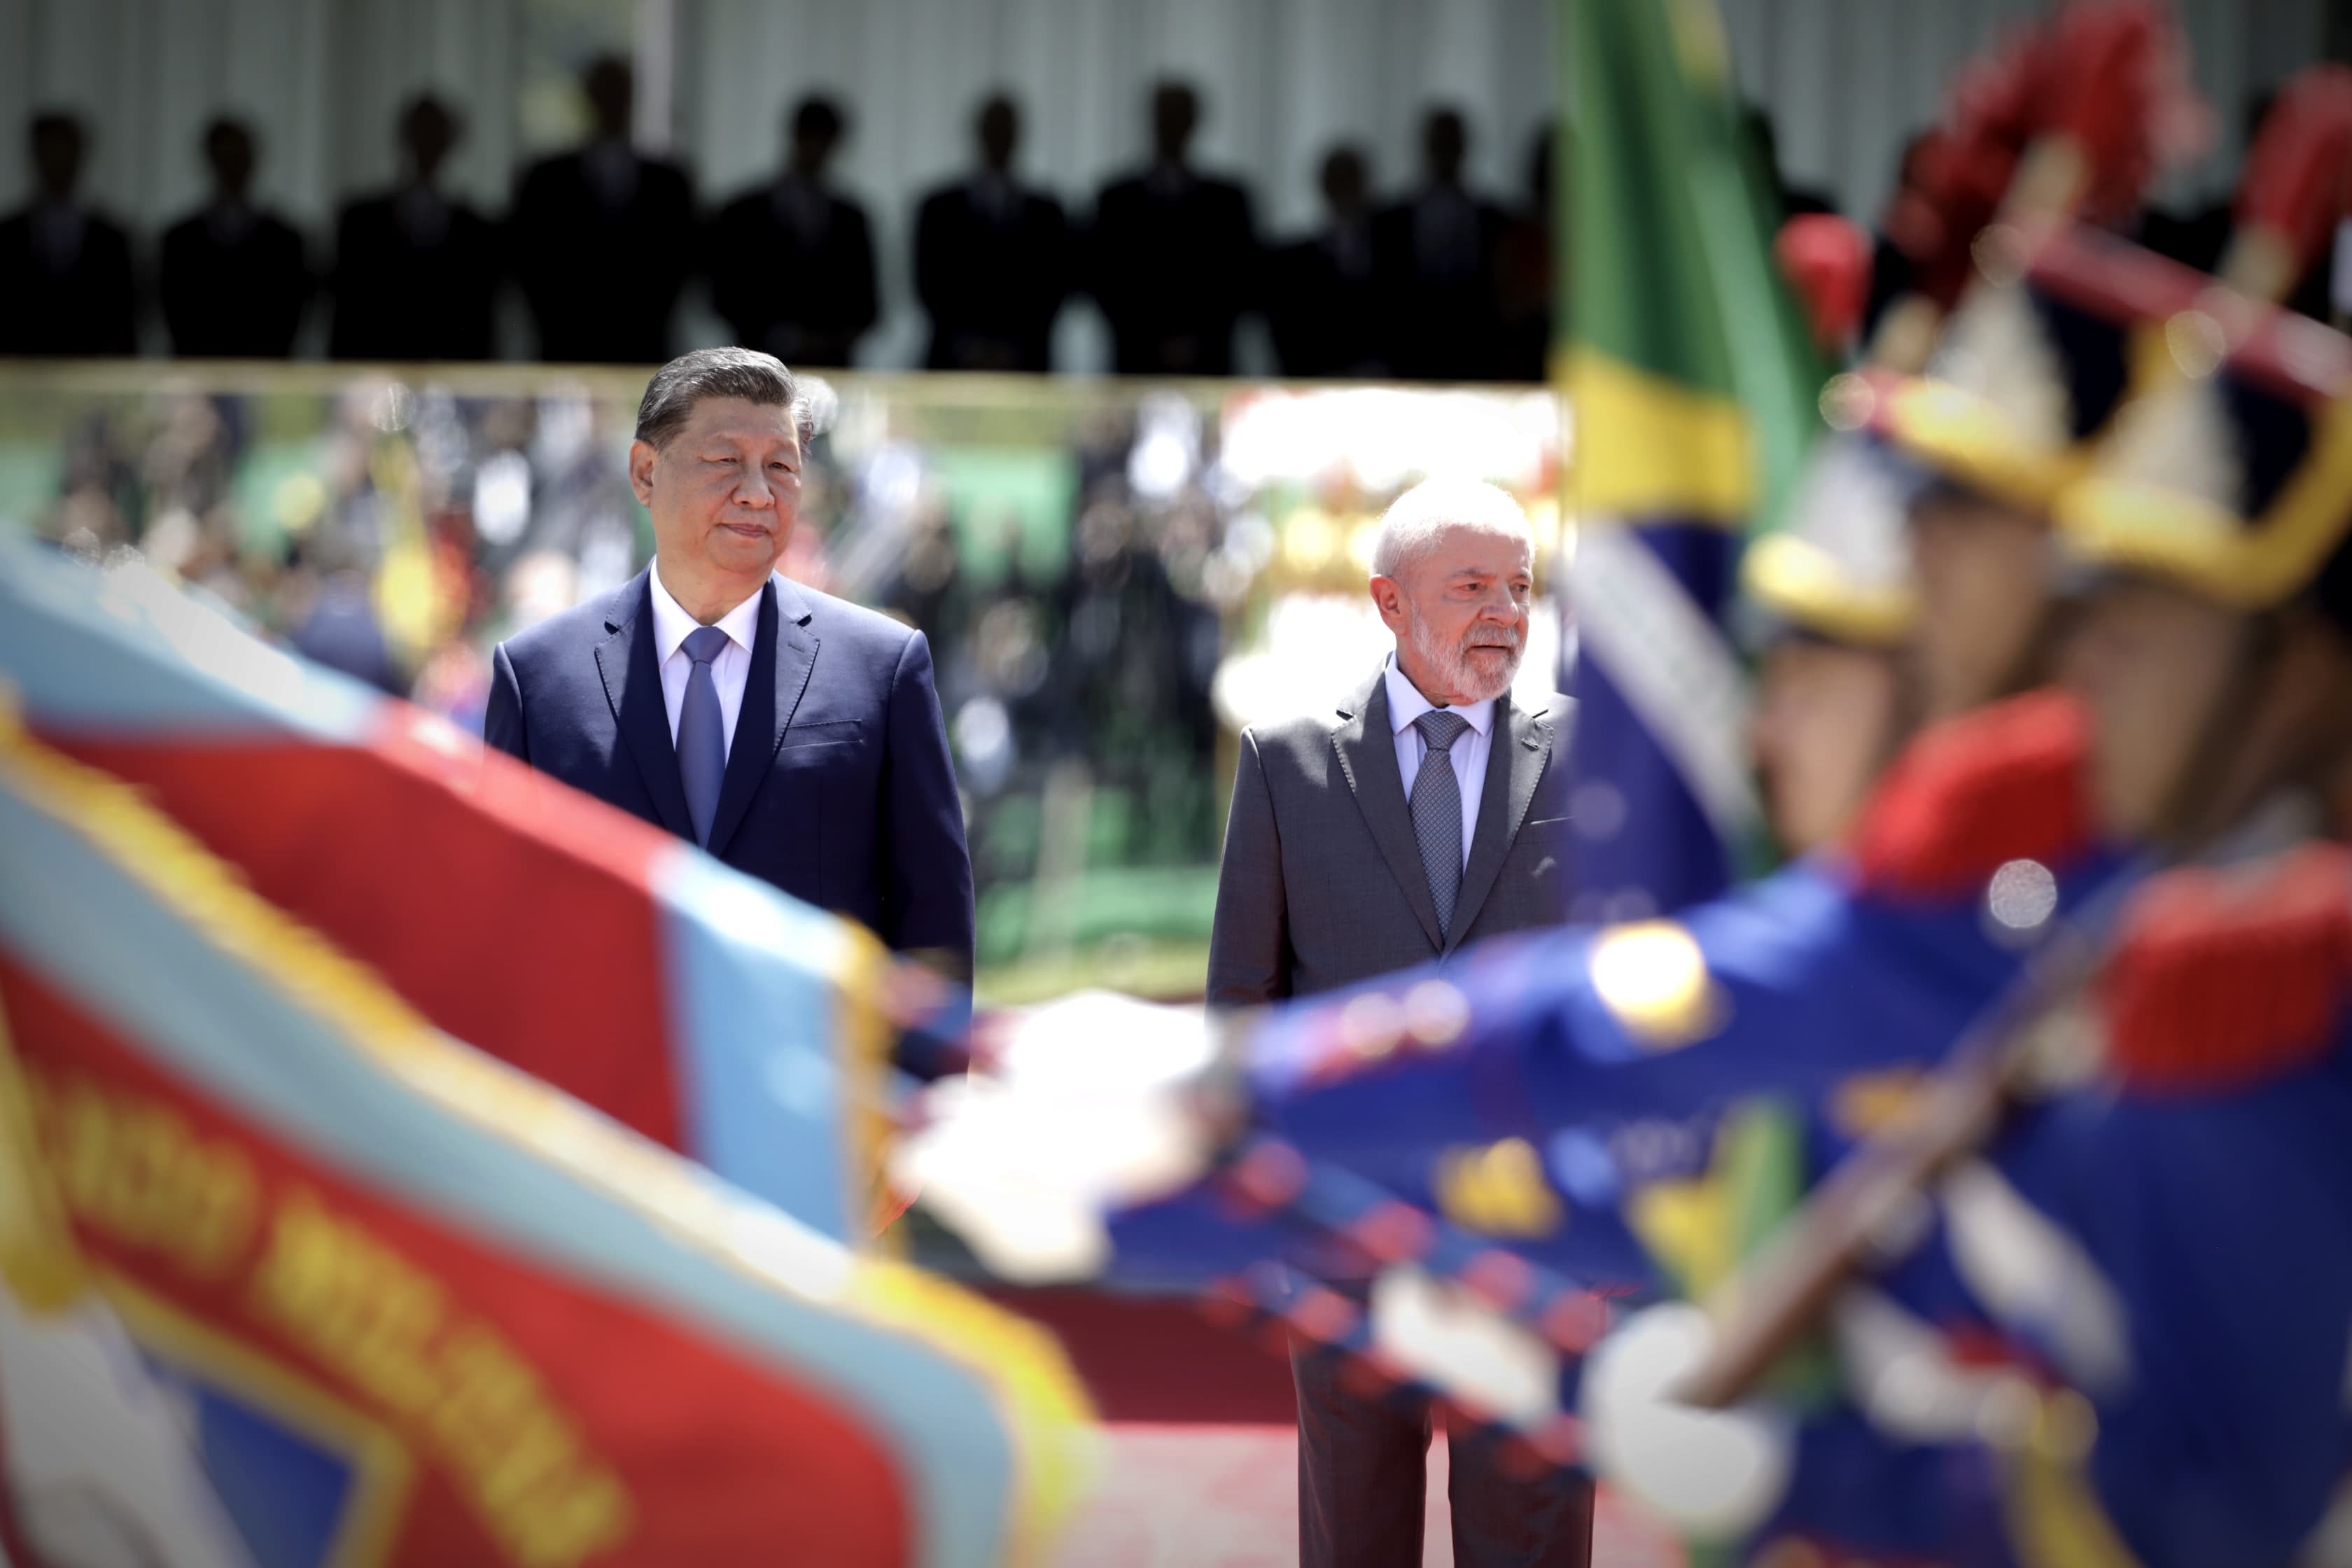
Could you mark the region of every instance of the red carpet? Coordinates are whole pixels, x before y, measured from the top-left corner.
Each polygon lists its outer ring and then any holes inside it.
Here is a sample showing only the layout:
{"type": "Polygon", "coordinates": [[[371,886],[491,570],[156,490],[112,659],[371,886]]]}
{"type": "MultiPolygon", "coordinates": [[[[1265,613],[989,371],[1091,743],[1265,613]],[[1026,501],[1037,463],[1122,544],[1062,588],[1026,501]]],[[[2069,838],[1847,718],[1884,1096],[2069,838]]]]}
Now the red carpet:
{"type": "Polygon", "coordinates": [[[1029,1290],[992,1288],[987,1293],[1004,1306],[1048,1327],[1060,1338],[1106,1422],[1290,1426],[1296,1417],[1287,1363],[1249,1337],[1209,1322],[1190,1297],[1126,1295],[1076,1289],[1029,1290]]]}

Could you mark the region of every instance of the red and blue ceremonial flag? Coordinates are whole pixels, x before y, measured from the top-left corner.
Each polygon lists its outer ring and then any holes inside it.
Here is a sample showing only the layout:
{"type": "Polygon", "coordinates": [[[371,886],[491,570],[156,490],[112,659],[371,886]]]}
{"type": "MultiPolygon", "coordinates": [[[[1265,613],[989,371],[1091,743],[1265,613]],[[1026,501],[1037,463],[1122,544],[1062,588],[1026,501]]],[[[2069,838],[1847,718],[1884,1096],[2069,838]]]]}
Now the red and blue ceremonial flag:
{"type": "MultiPolygon", "coordinates": [[[[570,983],[592,995],[627,969],[708,943],[715,951],[664,973],[742,1008],[735,1023],[761,1042],[814,1035],[846,941],[767,891],[695,880],[646,846],[598,840],[552,792],[419,760],[406,714],[260,647],[141,573],[12,553],[0,571],[0,659],[41,731],[0,720],[0,1542],[11,1561],[121,1560],[306,1567],[739,1562],[993,1564],[1040,1552],[1083,1474],[1084,1400],[1042,1333],[895,1261],[865,1255],[819,1198],[840,1194],[840,1172],[791,1191],[811,1210],[795,1215],[666,1149],[656,1139],[456,1037],[405,993],[429,992],[446,1010],[479,978],[469,900],[521,910],[512,883],[552,870],[543,897],[604,902],[606,942],[570,983]],[[426,931],[365,960],[268,894],[276,880],[351,922],[331,889],[339,840],[394,826],[410,876],[446,895],[395,907],[426,931]],[[283,849],[263,826],[226,856],[174,817],[178,802],[207,806],[241,755],[247,808],[302,847],[283,849]],[[293,779],[333,779],[349,811],[330,811],[306,790],[264,782],[289,762],[293,779]],[[810,1008],[751,1033],[763,995],[810,1008]],[[299,745],[353,753],[305,775],[299,745]],[[503,877],[453,871],[501,846],[503,877]],[[622,886],[648,913],[622,928],[622,886]],[[137,786],[95,763],[129,758],[137,786]],[[633,929],[656,950],[643,958],[619,938],[633,929]]],[[[591,1079],[609,1100],[675,1072],[673,1136],[698,1138],[693,1005],[657,1008],[667,1031],[638,1041],[653,1070],[618,1061],[617,1034],[589,1036],[611,1058],[591,1079]]],[[[838,1079],[772,1093],[772,1135],[790,1139],[824,1121],[838,1079]]],[[[516,1055],[550,1054],[529,1019],[484,1008],[516,1055]]],[[[355,871],[380,897],[398,879],[363,854],[355,871]]],[[[598,929],[557,912],[541,942],[598,929]]]]}
{"type": "Polygon", "coordinates": [[[553,1085],[836,1238],[866,1233],[894,1037],[908,1017],[950,1005],[950,990],[897,964],[864,929],[793,901],[656,828],[536,773],[432,716],[262,643],[219,613],[135,565],[100,574],[22,546],[0,558],[0,665],[31,730],[47,742],[138,787],[265,897],[369,965],[437,1028],[553,1085]]]}

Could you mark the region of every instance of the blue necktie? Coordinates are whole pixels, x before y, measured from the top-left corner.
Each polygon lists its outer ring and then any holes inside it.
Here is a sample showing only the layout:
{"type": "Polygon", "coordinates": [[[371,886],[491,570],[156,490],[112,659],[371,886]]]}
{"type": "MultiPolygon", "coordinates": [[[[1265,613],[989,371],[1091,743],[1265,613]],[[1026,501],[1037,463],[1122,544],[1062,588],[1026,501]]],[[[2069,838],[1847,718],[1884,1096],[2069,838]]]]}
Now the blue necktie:
{"type": "Polygon", "coordinates": [[[677,726],[676,746],[683,785],[697,843],[708,846],[728,757],[723,721],[711,664],[728,643],[727,633],[715,626],[701,626],[689,633],[682,645],[692,661],[677,726]]]}
{"type": "Polygon", "coordinates": [[[1424,741],[1425,753],[1410,795],[1410,808],[1442,934],[1449,934],[1464,869],[1461,791],[1449,753],[1450,747],[1469,728],[1468,721],[1456,713],[1434,709],[1412,721],[1424,741]]]}

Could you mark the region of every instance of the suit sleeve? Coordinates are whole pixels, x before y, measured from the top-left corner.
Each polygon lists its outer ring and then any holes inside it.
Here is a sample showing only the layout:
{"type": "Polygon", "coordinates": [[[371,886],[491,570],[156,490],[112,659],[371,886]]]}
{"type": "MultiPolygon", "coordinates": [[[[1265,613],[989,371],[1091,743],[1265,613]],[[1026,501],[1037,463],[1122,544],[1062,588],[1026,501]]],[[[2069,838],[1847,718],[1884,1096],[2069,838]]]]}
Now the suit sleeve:
{"type": "Polygon", "coordinates": [[[182,226],[176,226],[165,234],[158,252],[157,279],[157,302],[175,353],[188,352],[184,348],[194,313],[187,275],[189,241],[182,226]]]}
{"type": "MultiPolygon", "coordinates": [[[[735,330],[737,303],[733,297],[734,281],[728,242],[732,209],[731,204],[699,215],[693,227],[692,245],[696,268],[706,282],[712,311],[735,330]]],[[[744,341],[739,332],[737,342],[744,341]]]]}
{"type": "Polygon", "coordinates": [[[544,283],[546,231],[548,227],[544,174],[536,167],[526,170],[518,177],[505,226],[508,238],[504,261],[512,278],[536,312],[544,283]]]}
{"type": "Polygon", "coordinates": [[[975,923],[973,885],[960,797],[950,759],[926,637],[917,631],[901,649],[890,695],[884,778],[885,832],[880,871],[884,894],[883,938],[893,949],[920,955],[959,981],[969,981],[974,960],[975,923]]]}
{"type": "Polygon", "coordinates": [[[1235,226],[1236,264],[1231,286],[1234,290],[1234,306],[1240,310],[1262,310],[1265,295],[1265,271],[1269,248],[1262,244],[1255,226],[1254,208],[1246,191],[1237,191],[1235,226]]]}
{"type": "Polygon", "coordinates": [[[1286,897],[1282,874],[1279,835],[1255,734],[1244,731],[1219,877],[1205,996],[1211,1006],[1246,1007],[1283,999],[1292,993],[1286,897]]]}
{"type": "Polygon", "coordinates": [[[1043,260],[1035,284],[1042,298],[1049,301],[1048,321],[1072,291],[1081,286],[1079,248],[1083,234],[1061,204],[1050,197],[1041,198],[1045,216],[1041,226],[1043,260]]]}
{"type": "Polygon", "coordinates": [[[1073,290],[1091,296],[1108,315],[1119,300],[1118,209],[1114,192],[1107,189],[1098,195],[1093,212],[1082,222],[1072,225],[1073,290]]]}
{"type": "Polygon", "coordinates": [[[877,268],[869,222],[862,210],[854,206],[849,210],[855,220],[850,228],[844,288],[843,317],[849,334],[853,339],[869,330],[878,318],[877,268]]]}
{"type": "Polygon", "coordinates": [[[338,215],[332,262],[326,274],[326,288],[331,300],[329,358],[341,358],[352,353],[352,343],[360,338],[354,331],[354,308],[361,305],[368,258],[358,204],[347,204],[338,215]]]}
{"type": "Polygon", "coordinates": [[[667,233],[680,237],[681,242],[665,247],[661,253],[663,285],[673,297],[701,267],[699,219],[692,181],[681,168],[665,169],[663,204],[668,210],[664,216],[664,228],[667,233]]]}
{"type": "Polygon", "coordinates": [[[918,208],[912,246],[914,287],[918,299],[936,330],[944,316],[952,258],[944,253],[944,203],[936,195],[925,198],[918,208]]]}
{"type": "Polygon", "coordinates": [[[126,357],[136,353],[136,317],[137,286],[128,239],[118,231],[106,236],[102,246],[97,234],[92,235],[91,243],[97,247],[98,295],[105,309],[104,323],[107,353],[126,357]]]}
{"type": "Polygon", "coordinates": [[[504,643],[494,648],[492,678],[484,717],[484,741],[488,745],[529,763],[530,759],[518,678],[504,643]]]}

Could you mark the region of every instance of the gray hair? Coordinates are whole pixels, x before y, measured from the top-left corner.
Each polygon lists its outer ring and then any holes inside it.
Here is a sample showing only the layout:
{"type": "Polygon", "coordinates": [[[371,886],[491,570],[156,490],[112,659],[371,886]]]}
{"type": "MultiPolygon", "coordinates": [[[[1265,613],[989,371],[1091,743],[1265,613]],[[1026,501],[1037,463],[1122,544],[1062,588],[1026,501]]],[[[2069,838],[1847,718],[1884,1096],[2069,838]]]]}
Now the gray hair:
{"type": "Polygon", "coordinates": [[[640,403],[634,437],[660,448],[686,424],[698,402],[709,397],[740,398],[760,405],[789,407],[803,450],[815,437],[815,413],[791,372],[776,356],[738,346],[698,349],[670,361],[653,374],[640,403]]]}
{"type": "Polygon", "coordinates": [[[1447,530],[1457,527],[1519,534],[1532,542],[1530,526],[1520,506],[1507,491],[1484,481],[1434,478],[1416,484],[1399,496],[1383,513],[1371,555],[1372,574],[1393,578],[1429,552],[1447,530]]]}

